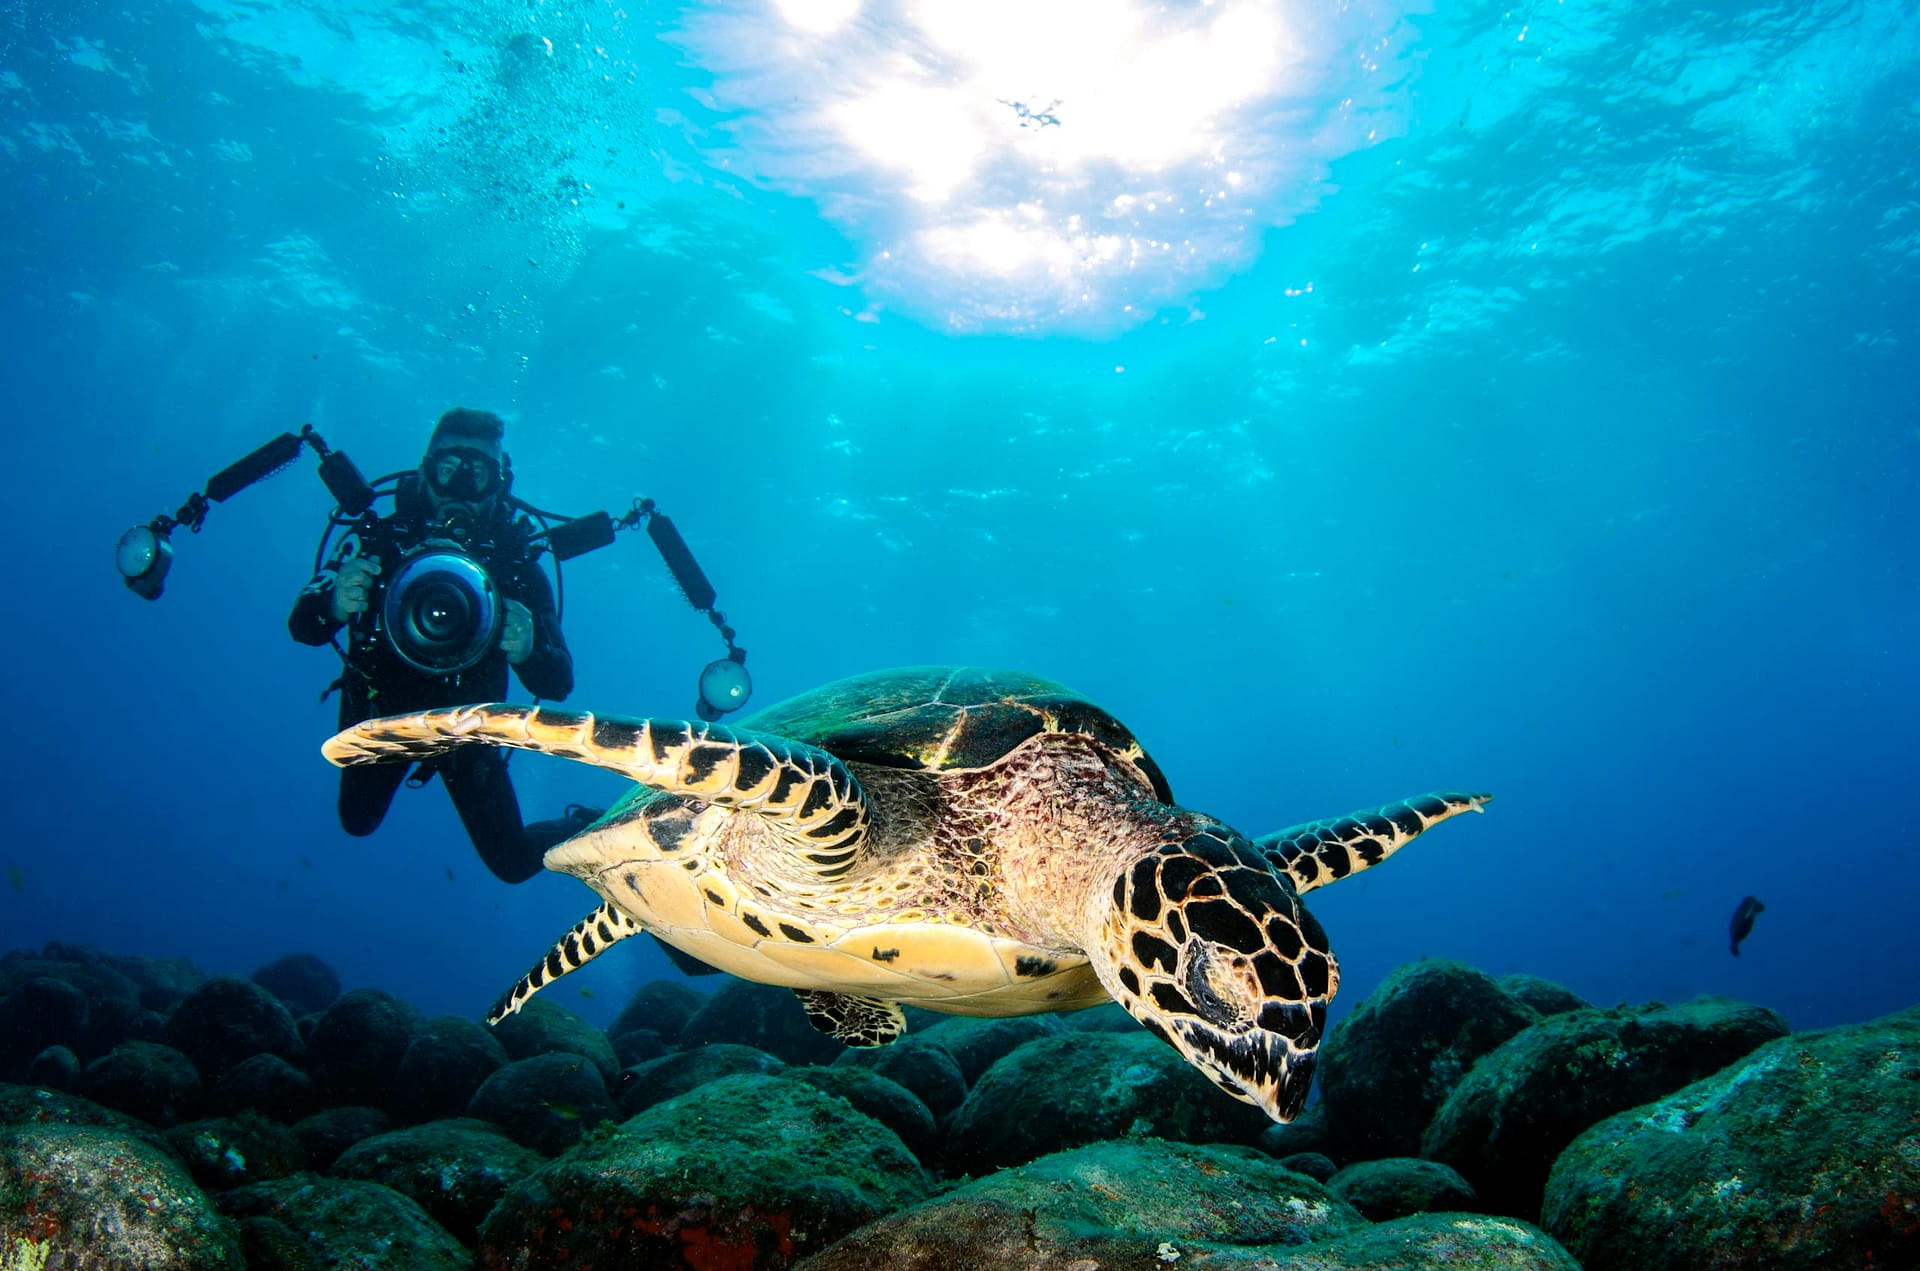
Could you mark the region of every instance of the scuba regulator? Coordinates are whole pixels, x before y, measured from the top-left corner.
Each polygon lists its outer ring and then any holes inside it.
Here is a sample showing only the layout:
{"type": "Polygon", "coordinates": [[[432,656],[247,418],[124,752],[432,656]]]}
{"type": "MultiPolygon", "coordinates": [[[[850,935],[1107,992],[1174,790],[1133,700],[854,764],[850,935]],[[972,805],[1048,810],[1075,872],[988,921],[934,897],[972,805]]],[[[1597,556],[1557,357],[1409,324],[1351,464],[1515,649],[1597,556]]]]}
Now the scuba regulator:
{"type": "MultiPolygon", "coordinates": [[[[471,551],[476,531],[467,517],[443,516],[425,540],[403,554],[373,607],[379,636],[399,659],[427,674],[454,675],[475,665],[499,642],[505,607],[497,581],[471,551]]],[[[127,588],[148,601],[160,598],[173,559],[172,532],[179,527],[198,534],[211,507],[294,463],[305,445],[319,457],[319,476],[336,503],[315,553],[315,574],[321,569],[335,532],[377,517],[375,501],[395,495],[407,469],[368,482],[344,452],[331,450],[310,424],[297,433],[284,433],[214,475],[203,492],[193,492],[176,512],[126,530],[117,545],[116,564],[127,588]]],[[[716,608],[717,594],[673,522],[648,498],[637,498],[618,520],[602,510],[571,518],[538,509],[503,490],[503,503],[533,519],[540,528],[527,544],[533,555],[552,554],[557,611],[564,613],[564,581],[560,564],[613,543],[617,532],[644,527],[686,602],[709,619],[726,645],[726,654],[703,667],[698,679],[695,713],[709,723],[745,705],[752,691],[745,655],[723,613],[716,608]]]]}

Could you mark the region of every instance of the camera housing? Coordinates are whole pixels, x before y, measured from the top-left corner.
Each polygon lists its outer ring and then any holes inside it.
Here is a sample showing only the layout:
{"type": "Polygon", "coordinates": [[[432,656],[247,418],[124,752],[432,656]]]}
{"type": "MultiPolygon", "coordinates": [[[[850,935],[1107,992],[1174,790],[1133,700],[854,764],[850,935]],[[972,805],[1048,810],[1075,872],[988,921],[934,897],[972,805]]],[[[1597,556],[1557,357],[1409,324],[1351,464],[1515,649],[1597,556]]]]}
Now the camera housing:
{"type": "Polygon", "coordinates": [[[505,615],[500,591],[487,569],[452,540],[432,539],[406,554],[384,589],[378,605],[380,632],[389,649],[406,664],[431,675],[458,675],[480,662],[499,642],[505,615]]]}

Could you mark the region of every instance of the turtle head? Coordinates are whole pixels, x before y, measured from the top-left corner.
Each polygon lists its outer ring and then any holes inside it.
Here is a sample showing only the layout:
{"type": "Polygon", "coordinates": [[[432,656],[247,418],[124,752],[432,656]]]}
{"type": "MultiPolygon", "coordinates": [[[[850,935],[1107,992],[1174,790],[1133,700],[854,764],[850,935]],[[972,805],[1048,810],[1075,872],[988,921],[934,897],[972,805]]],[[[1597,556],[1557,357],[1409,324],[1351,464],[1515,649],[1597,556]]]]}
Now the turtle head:
{"type": "Polygon", "coordinates": [[[1167,842],[1134,859],[1094,897],[1090,961],[1103,984],[1126,1009],[1231,1096],[1259,1107],[1278,1122],[1297,1116],[1308,1095],[1328,1003],[1337,988],[1338,973],[1321,928],[1302,905],[1290,882],[1273,870],[1248,841],[1224,826],[1201,818],[1198,829],[1183,840],[1167,842]]]}
{"type": "MultiPolygon", "coordinates": [[[[622,865],[688,857],[704,852],[727,821],[736,815],[732,811],[683,795],[668,793],[642,786],[634,789],[593,825],[552,848],[545,855],[546,868],[576,877],[601,891],[604,880],[618,874],[622,865]]],[[[607,898],[619,904],[620,897],[608,893],[607,898]]]]}

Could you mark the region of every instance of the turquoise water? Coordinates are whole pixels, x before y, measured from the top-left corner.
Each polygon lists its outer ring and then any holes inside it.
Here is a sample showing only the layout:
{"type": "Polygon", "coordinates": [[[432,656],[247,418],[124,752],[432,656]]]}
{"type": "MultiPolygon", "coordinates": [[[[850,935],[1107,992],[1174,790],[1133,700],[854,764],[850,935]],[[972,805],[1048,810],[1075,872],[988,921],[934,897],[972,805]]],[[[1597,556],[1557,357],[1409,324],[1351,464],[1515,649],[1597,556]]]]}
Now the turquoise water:
{"type": "MultiPolygon", "coordinates": [[[[1394,966],[1425,953],[1556,978],[1597,1003],[1721,993],[1777,1007],[1799,1029],[1867,1017],[1914,1001],[1916,523],[1920,20],[1904,5],[1113,6],[204,3],[7,7],[0,20],[6,501],[13,529],[3,630],[12,826],[0,843],[0,945],[72,940],[239,973],[296,950],[435,1010],[476,1014],[593,901],[558,875],[510,889],[485,875],[440,790],[403,793],[380,835],[350,840],[334,824],[329,653],[290,643],[283,624],[331,504],[309,460],[215,508],[152,605],[128,595],[110,568],[113,542],[273,435],[309,422],[371,475],[413,465],[432,419],[456,403],[505,414],[520,495],[568,514],[654,497],[686,534],[747,650],[759,706],[841,675],[912,662],[1008,665],[1069,682],[1134,728],[1186,803],[1253,833],[1442,786],[1494,790],[1493,807],[1312,900],[1341,959],[1348,1007],[1394,966]],[[1726,923],[1746,893],[1768,906],[1736,961],[1726,923]]],[[[678,717],[719,643],[638,534],[565,567],[579,707],[678,717]]],[[[530,818],[619,793],[606,774],[527,755],[512,768],[530,818]]],[[[664,959],[629,945],[552,991],[601,1023],[664,959]]]]}

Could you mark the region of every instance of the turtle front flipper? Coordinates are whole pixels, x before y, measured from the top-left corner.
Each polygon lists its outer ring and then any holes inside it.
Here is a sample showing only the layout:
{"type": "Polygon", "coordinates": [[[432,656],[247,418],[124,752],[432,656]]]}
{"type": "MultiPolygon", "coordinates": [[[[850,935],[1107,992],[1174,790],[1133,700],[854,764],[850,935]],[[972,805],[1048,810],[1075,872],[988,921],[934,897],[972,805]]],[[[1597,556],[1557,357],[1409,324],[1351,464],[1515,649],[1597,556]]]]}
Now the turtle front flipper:
{"type": "Polygon", "coordinates": [[[323,754],[338,766],[432,758],[465,744],[482,744],[535,751],[602,767],[654,788],[727,808],[756,813],[795,847],[806,868],[827,880],[848,872],[872,822],[868,802],[855,777],[841,761],[821,748],[771,734],[687,721],[631,718],[508,704],[487,704],[448,708],[364,721],[334,736],[323,745],[323,754]]]}
{"type": "Polygon", "coordinates": [[[1429,828],[1462,812],[1482,810],[1492,794],[1445,791],[1422,795],[1388,805],[1292,826],[1260,837],[1253,842],[1277,868],[1291,877],[1298,892],[1304,893],[1379,863],[1429,828]]]}
{"type": "Polygon", "coordinates": [[[556,979],[584,965],[619,940],[640,933],[644,928],[610,904],[603,904],[576,925],[551,948],[545,958],[533,967],[488,1010],[487,1023],[494,1024],[515,1013],[539,990],[556,979]]]}

